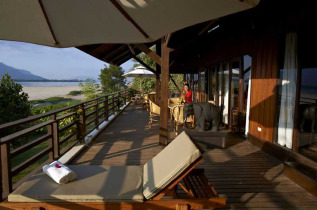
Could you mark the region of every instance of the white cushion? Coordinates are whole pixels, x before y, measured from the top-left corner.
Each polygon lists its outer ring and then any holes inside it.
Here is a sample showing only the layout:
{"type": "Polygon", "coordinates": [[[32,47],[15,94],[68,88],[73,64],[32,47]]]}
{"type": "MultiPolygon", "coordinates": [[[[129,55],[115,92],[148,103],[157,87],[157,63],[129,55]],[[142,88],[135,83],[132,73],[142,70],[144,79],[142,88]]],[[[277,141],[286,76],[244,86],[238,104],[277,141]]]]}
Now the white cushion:
{"type": "Polygon", "coordinates": [[[186,133],[184,131],[179,135],[165,148],[151,160],[144,165],[143,176],[143,194],[146,199],[150,199],[163,189],[185,170],[189,166],[201,156],[201,152],[186,133]]]}
{"type": "Polygon", "coordinates": [[[136,202],[143,202],[144,198],[142,192],[142,173],[143,169],[142,166],[112,166],[82,165],[69,165],[68,167],[75,171],[78,176],[75,181],[62,185],[56,183],[44,173],[40,173],[33,176],[27,181],[25,182],[7,197],[10,202],[136,202]]]}

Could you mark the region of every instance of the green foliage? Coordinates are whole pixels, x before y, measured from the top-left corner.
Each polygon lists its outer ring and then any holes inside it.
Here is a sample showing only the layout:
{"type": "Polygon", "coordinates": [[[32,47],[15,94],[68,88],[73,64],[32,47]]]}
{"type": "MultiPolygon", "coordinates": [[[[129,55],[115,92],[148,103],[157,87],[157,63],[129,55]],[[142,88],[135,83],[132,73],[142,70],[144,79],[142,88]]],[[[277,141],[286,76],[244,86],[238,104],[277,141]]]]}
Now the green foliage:
{"type": "MultiPolygon", "coordinates": [[[[8,73],[2,76],[0,87],[0,124],[2,124],[17,120],[28,117],[31,113],[31,109],[28,100],[28,94],[24,93],[21,85],[14,82],[11,78],[8,73]]],[[[0,136],[5,136],[12,133],[24,128],[24,126],[17,126],[12,128],[0,131],[0,136]]],[[[15,148],[25,143],[28,140],[24,137],[14,139],[11,143],[11,147],[15,148]]]]}
{"type": "Polygon", "coordinates": [[[99,90],[100,86],[97,84],[95,80],[91,79],[87,78],[89,79],[86,79],[85,83],[80,83],[79,85],[81,88],[82,93],[84,94],[87,100],[95,98],[99,96],[100,94],[99,90]]]}
{"type": "MultiPolygon", "coordinates": [[[[155,85],[156,81],[155,77],[148,78],[146,77],[144,78],[134,78],[132,85],[132,88],[138,90],[140,89],[140,80],[142,80],[142,88],[143,92],[147,93],[151,92],[155,90],[155,85]]],[[[142,53],[137,56],[137,57],[143,61],[146,64],[154,69],[156,69],[156,65],[155,61],[145,54],[143,53],[142,53]]],[[[178,86],[182,91],[183,88],[183,74],[171,74],[172,77],[178,86]]],[[[172,81],[170,79],[169,81],[169,89],[177,93],[179,92],[172,81]]],[[[140,65],[136,60],[132,60],[134,61],[133,69],[138,66],[140,65]]],[[[155,46],[150,49],[154,51],[156,50],[155,46]]]]}
{"type": "Polygon", "coordinates": [[[83,92],[79,90],[73,90],[75,91],[71,91],[67,94],[70,95],[74,96],[83,94],[83,92]]]}
{"type": "Polygon", "coordinates": [[[155,77],[141,77],[143,78],[138,77],[136,79],[135,77],[132,84],[132,88],[136,90],[139,90],[140,88],[140,82],[143,82],[141,83],[142,85],[142,91],[145,93],[149,93],[153,91],[155,91],[155,77]]]}
{"type": "Polygon", "coordinates": [[[106,64],[104,69],[101,69],[101,73],[99,76],[99,78],[101,82],[101,88],[103,93],[106,94],[116,92],[124,88],[125,82],[125,77],[123,76],[124,72],[122,68],[114,65],[109,65],[109,67],[107,67],[106,64]]]}
{"type": "Polygon", "coordinates": [[[13,121],[21,119],[29,116],[31,112],[30,106],[28,102],[28,94],[23,92],[23,89],[21,85],[16,83],[13,81],[8,73],[6,73],[6,74],[2,76],[0,87],[0,124],[2,124],[13,121]]]}
{"type": "Polygon", "coordinates": [[[48,103],[46,102],[53,104],[59,104],[65,102],[73,100],[69,98],[59,97],[51,97],[46,99],[32,100],[28,101],[32,104],[33,104],[48,103]]]}

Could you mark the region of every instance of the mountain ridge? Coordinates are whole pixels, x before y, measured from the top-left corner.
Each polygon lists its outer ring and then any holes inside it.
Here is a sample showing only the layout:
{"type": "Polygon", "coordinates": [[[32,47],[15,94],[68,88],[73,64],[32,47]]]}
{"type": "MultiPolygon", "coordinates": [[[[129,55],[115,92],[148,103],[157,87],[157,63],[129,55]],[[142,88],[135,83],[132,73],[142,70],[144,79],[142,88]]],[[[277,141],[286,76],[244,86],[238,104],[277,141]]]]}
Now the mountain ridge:
{"type": "Polygon", "coordinates": [[[0,62],[0,76],[5,75],[7,72],[11,77],[12,79],[17,80],[26,80],[24,81],[31,80],[48,80],[48,79],[32,74],[31,72],[23,69],[18,69],[0,62]]]}

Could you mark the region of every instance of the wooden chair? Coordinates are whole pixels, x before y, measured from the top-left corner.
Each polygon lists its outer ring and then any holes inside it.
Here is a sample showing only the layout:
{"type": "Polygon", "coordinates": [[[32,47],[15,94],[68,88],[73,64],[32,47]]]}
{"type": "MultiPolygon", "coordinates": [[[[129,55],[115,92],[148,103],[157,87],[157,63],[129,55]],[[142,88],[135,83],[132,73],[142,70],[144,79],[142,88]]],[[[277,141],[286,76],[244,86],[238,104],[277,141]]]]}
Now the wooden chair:
{"type": "Polygon", "coordinates": [[[169,98],[168,101],[168,106],[170,113],[169,112],[170,116],[170,122],[172,125],[173,121],[173,110],[175,106],[179,105],[179,99],[177,98],[169,98]]]}
{"type": "MultiPolygon", "coordinates": [[[[182,105],[177,105],[173,107],[171,111],[171,115],[174,116],[170,119],[172,119],[172,124],[174,127],[174,132],[178,135],[179,126],[180,126],[184,125],[183,114],[183,110],[184,106],[182,105]]],[[[195,120],[194,115],[190,115],[192,116],[188,116],[186,120],[186,123],[189,123],[191,128],[193,128],[195,124],[195,120]]]]}
{"type": "Polygon", "coordinates": [[[9,197],[7,201],[0,203],[0,208],[25,209],[97,209],[200,209],[225,207],[227,199],[219,197],[216,191],[210,184],[204,174],[204,170],[195,168],[204,159],[202,158],[203,150],[184,132],[178,136],[166,147],[152,159],[143,166],[112,166],[102,170],[99,168],[104,168],[107,166],[87,165],[76,165],[77,169],[81,169],[82,173],[88,173],[87,177],[79,174],[79,180],[63,185],[54,184],[45,174],[36,174],[31,180],[27,181],[14,192],[9,197]],[[144,177],[133,181],[128,173],[132,169],[137,169],[137,173],[131,174],[135,177],[140,174],[144,177]],[[188,196],[180,198],[175,189],[178,186],[183,189],[188,196]],[[123,191],[125,184],[138,186],[137,193],[133,195],[133,189],[127,189],[123,191]],[[125,174],[124,178],[125,182],[118,181],[120,174],[116,174],[115,170],[118,170],[125,174]],[[91,188],[96,188],[96,194],[92,194],[86,193],[91,188]],[[94,178],[96,176],[93,184],[89,184],[89,180],[94,178]],[[62,195],[56,195],[56,191],[60,191],[62,195]],[[93,170],[86,170],[88,166],[93,170]],[[107,177],[107,179],[100,179],[100,177],[107,177]],[[112,183],[111,178],[117,183],[112,183]],[[119,197],[114,197],[117,192],[119,197]],[[110,192],[105,196],[103,193],[110,192]],[[94,202],[95,198],[99,202],[94,202]],[[94,171],[97,166],[99,169],[94,171]]]}
{"type": "Polygon", "coordinates": [[[155,92],[150,92],[152,93],[146,94],[144,95],[143,108],[144,109],[146,108],[147,111],[149,111],[149,105],[150,107],[149,102],[149,100],[153,101],[154,103],[155,99],[155,92]]]}
{"type": "Polygon", "coordinates": [[[160,121],[158,120],[153,118],[161,116],[160,115],[160,107],[151,100],[149,99],[150,114],[149,119],[149,124],[151,128],[153,121],[160,121]]]}

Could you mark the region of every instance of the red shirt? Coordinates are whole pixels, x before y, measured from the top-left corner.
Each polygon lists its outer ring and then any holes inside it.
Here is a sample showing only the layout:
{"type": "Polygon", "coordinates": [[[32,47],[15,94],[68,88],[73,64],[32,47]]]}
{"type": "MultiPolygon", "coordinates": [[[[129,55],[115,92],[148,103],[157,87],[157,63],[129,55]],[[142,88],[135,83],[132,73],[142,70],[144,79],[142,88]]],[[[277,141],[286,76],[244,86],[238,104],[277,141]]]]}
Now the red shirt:
{"type": "Polygon", "coordinates": [[[188,91],[185,95],[185,102],[190,103],[192,103],[193,102],[192,97],[192,91],[188,91]]]}

